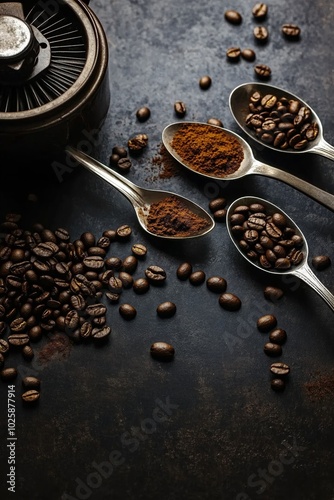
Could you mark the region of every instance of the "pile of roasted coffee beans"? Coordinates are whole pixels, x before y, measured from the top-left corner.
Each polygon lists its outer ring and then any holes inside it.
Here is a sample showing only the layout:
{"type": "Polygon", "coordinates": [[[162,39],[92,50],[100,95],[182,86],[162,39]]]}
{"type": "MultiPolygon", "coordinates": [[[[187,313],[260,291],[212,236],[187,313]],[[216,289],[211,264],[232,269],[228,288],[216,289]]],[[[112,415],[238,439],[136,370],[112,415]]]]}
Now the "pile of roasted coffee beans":
{"type": "Polygon", "coordinates": [[[303,237],[296,233],[295,229],[289,226],[285,216],[281,213],[277,213],[269,214],[267,208],[263,205],[259,203],[255,203],[248,205],[240,205],[236,207],[230,217],[231,231],[233,235],[238,242],[240,248],[246,255],[251,260],[257,263],[264,269],[271,269],[284,271],[301,263],[304,258],[304,254],[302,250],[304,243],[303,237]]]}
{"type": "MultiPolygon", "coordinates": [[[[258,318],[257,323],[257,329],[262,333],[269,333],[269,339],[264,345],[263,350],[266,355],[272,357],[278,357],[282,355],[283,351],[282,346],[287,341],[287,334],[285,330],[277,327],[277,318],[272,314],[266,314],[258,318]]],[[[286,384],[286,379],[290,372],[290,368],[288,364],[281,362],[273,362],[270,367],[270,371],[272,375],[271,386],[274,391],[284,391],[286,384]]]]}
{"type": "Polygon", "coordinates": [[[256,90],[249,98],[249,112],[245,119],[245,124],[254,132],[256,137],[264,143],[281,150],[293,149],[298,151],[303,150],[307,147],[308,143],[316,139],[319,133],[319,126],[313,119],[311,110],[296,99],[289,99],[283,96],[279,96],[272,94],[262,94],[256,90]]]}

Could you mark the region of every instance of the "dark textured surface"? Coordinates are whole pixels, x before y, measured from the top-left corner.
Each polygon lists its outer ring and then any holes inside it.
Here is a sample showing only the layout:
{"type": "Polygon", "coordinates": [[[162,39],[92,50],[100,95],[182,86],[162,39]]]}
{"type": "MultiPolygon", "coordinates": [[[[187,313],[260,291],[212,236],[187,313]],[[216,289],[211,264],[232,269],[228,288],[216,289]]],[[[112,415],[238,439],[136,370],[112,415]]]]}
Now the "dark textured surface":
{"type": "MultiPolygon", "coordinates": [[[[8,172],[1,184],[1,217],[8,211],[22,210],[26,226],[38,220],[50,228],[67,227],[74,239],[87,229],[99,236],[104,229],[127,223],[133,227],[131,242],[115,244],[111,253],[124,257],[130,254],[131,243],[142,242],[148,246],[148,254],[135,273],[140,277],[148,264],[163,266],[167,273],[166,285],[141,296],[125,290],[123,300],[134,304],[139,314],[131,323],[120,318],[117,305],[107,310],[112,332],[109,344],[100,349],[88,344],[72,346],[65,357],[58,356],[45,364],[23,363],[19,355],[12,358],[21,369],[16,384],[16,494],[7,492],[7,384],[1,384],[0,447],[1,460],[0,498],[45,500],[86,499],[103,500],[247,500],[252,499],[334,500],[333,462],[334,446],[333,364],[334,350],[333,312],[311,288],[295,279],[272,278],[248,265],[231,244],[224,224],[218,224],[210,236],[188,243],[163,244],[147,238],[138,225],[129,202],[107,184],[79,167],[57,180],[51,167],[29,176],[28,158],[19,177],[8,172]],[[275,394],[270,387],[269,360],[262,351],[266,336],[255,329],[258,316],[273,312],[288,335],[281,359],[291,365],[291,376],[284,394],[275,394]],[[205,288],[176,280],[176,267],[186,259],[208,275],[223,275],[230,290],[242,299],[242,309],[234,314],[220,309],[217,297],[205,288]],[[21,376],[26,373],[35,373],[42,379],[41,403],[35,408],[24,408],[20,402],[21,376]],[[173,344],[176,352],[174,362],[165,364],[150,358],[149,345],[159,339],[173,344]],[[170,299],[178,305],[175,317],[164,320],[156,316],[156,305],[170,299]],[[273,305],[263,297],[263,288],[272,283],[284,288],[285,296],[273,305]],[[318,383],[329,375],[328,392],[307,391],[309,382],[318,383]],[[38,202],[29,201],[28,193],[36,193],[38,202]],[[170,402],[166,411],[157,410],[170,402]],[[110,460],[116,460],[113,470],[110,460]]],[[[228,95],[235,86],[254,79],[253,64],[242,60],[236,64],[227,63],[224,53],[229,46],[254,47],[258,62],[272,66],[271,83],[299,95],[314,108],[322,120],[326,140],[334,145],[333,49],[334,3],[323,0],[268,1],[270,41],[261,47],[254,43],[251,1],[145,0],[95,0],[90,5],[103,24],[109,42],[111,99],[109,112],[99,136],[95,156],[106,164],[113,145],[126,145],[127,139],[138,132],[148,133],[149,145],[142,156],[133,159],[133,168],[127,177],[142,186],[162,188],[182,193],[206,208],[211,197],[220,194],[230,202],[242,195],[261,196],[280,206],[297,222],[308,240],[311,256],[328,253],[333,261],[333,213],[279,181],[254,176],[229,183],[204,182],[191,174],[161,180],[152,161],[158,150],[164,125],[176,120],[172,106],[177,99],[186,102],[188,119],[204,121],[211,117],[221,118],[226,128],[239,132],[228,109],[228,95]],[[299,42],[287,42],[279,30],[284,22],[298,23],[303,33],[299,42]],[[224,10],[234,7],[244,16],[241,26],[230,26],[224,19],[224,10]],[[150,107],[152,114],[146,123],[138,123],[134,113],[142,104],[150,107]],[[212,87],[204,92],[198,87],[199,78],[207,73],[212,77],[212,87]]],[[[255,150],[256,157],[291,172],[334,194],[334,163],[311,154],[292,157],[255,150]]],[[[333,291],[334,266],[316,275],[333,291]]],[[[36,353],[46,343],[36,344],[36,353]]]]}

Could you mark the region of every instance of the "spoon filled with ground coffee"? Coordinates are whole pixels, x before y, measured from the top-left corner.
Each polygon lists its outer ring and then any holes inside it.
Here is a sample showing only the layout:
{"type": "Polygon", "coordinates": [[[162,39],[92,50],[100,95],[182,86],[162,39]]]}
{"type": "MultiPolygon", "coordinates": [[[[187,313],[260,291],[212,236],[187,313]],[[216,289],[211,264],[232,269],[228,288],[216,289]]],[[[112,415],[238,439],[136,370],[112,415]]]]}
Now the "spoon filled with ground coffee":
{"type": "Polygon", "coordinates": [[[302,232],[292,219],[281,209],[268,201],[258,197],[246,196],[236,200],[229,206],[226,216],[226,223],[229,235],[235,246],[247,261],[258,268],[271,274],[292,275],[297,276],[315,290],[334,312],[334,296],[320,281],[310,268],[308,264],[308,247],[307,242],[302,232]]]}
{"type": "Polygon", "coordinates": [[[248,175],[255,174],[270,177],[281,181],[293,187],[333,211],[334,211],[334,195],[327,192],[287,172],[261,162],[255,159],[251,149],[247,142],[237,134],[219,126],[198,122],[177,122],[169,125],[162,131],[162,141],[168,152],[182,165],[188,169],[200,175],[218,180],[236,180],[248,175]]]}
{"type": "Polygon", "coordinates": [[[141,227],[148,233],[156,237],[175,240],[195,238],[205,235],[211,231],[215,225],[215,223],[211,216],[201,207],[187,198],[168,191],[146,189],[138,186],[103,164],[99,162],[85,153],[70,146],[66,148],[67,153],[75,159],[80,164],[90,171],[97,175],[114,187],[128,199],[132,204],[141,227]]]}

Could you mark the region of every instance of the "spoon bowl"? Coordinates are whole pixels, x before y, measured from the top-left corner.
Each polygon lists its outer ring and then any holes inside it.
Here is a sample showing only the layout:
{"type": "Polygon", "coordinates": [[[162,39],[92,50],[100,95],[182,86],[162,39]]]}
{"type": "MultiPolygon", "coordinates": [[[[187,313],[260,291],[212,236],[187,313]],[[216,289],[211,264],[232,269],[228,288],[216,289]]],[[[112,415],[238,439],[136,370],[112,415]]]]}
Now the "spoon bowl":
{"type": "Polygon", "coordinates": [[[267,200],[258,197],[250,196],[244,196],[234,201],[228,208],[226,216],[226,222],[228,233],[232,241],[239,252],[249,263],[261,270],[270,274],[283,275],[292,275],[296,276],[302,280],[315,290],[334,312],[334,296],[321,282],[309,267],[308,260],[309,251],[307,241],[301,230],[293,220],[280,208],[267,200]],[[273,268],[268,269],[263,267],[257,262],[248,257],[241,248],[238,242],[238,238],[233,234],[231,220],[231,216],[236,208],[241,205],[245,205],[248,206],[254,203],[258,203],[264,206],[268,215],[279,213],[283,215],[286,219],[290,228],[294,229],[295,233],[303,238],[303,246],[301,249],[303,253],[303,257],[300,263],[288,269],[277,270],[273,268]]]}
{"type": "Polygon", "coordinates": [[[264,83],[251,82],[249,83],[241,84],[232,91],[229,98],[229,105],[231,113],[237,123],[244,133],[248,135],[253,140],[264,148],[288,154],[296,154],[311,153],[326,157],[334,161],[334,147],[325,141],[323,134],[323,127],[319,117],[313,109],[304,101],[299,97],[283,89],[264,83]],[[319,131],[317,137],[313,140],[308,142],[306,146],[303,150],[287,149],[282,150],[264,142],[257,138],[255,134],[246,124],[246,118],[249,113],[249,102],[250,98],[254,92],[258,92],[262,95],[273,94],[279,99],[284,97],[290,100],[297,100],[311,111],[311,121],[316,123],[319,131]]]}
{"type": "Polygon", "coordinates": [[[81,151],[76,149],[71,146],[67,146],[66,152],[80,164],[91,172],[97,175],[115,188],[129,200],[132,204],[138,219],[140,225],[148,234],[162,239],[171,240],[179,240],[192,239],[206,235],[214,228],[215,223],[210,214],[197,204],[187,198],[172,192],[166,191],[142,188],[133,183],[105,165],[81,151]],[[148,217],[151,205],[172,196],[181,202],[183,207],[190,211],[193,214],[201,218],[206,223],[204,228],[198,231],[194,232],[189,231],[189,235],[167,234],[161,234],[154,232],[148,228],[148,217]]]}
{"type": "Polygon", "coordinates": [[[162,133],[162,142],[169,153],[184,167],[203,177],[222,181],[227,180],[236,180],[248,175],[256,174],[273,178],[282,181],[307,195],[334,212],[334,196],[307,182],[287,172],[266,164],[260,162],[254,158],[251,147],[241,136],[227,129],[217,126],[205,123],[197,122],[176,122],[165,127],[162,133]],[[173,139],[176,133],[182,133],[182,126],[189,125],[207,127],[210,131],[210,127],[220,131],[222,135],[231,137],[237,140],[243,151],[244,157],[238,169],[232,173],[228,174],[222,173],[222,176],[210,175],[203,172],[199,169],[194,169],[191,164],[183,159],[173,146],[173,139]]]}

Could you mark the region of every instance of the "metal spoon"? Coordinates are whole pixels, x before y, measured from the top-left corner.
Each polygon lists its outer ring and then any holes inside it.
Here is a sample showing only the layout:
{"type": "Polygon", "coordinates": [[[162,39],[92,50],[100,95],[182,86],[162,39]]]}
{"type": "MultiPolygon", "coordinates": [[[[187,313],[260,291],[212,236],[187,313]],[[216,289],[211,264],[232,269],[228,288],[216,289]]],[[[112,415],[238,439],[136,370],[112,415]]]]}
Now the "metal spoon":
{"type": "Polygon", "coordinates": [[[183,166],[204,177],[219,180],[232,180],[239,179],[247,175],[256,174],[273,178],[282,181],[307,195],[334,212],[334,195],[327,192],[287,172],[260,162],[254,158],[252,151],[248,143],[237,134],[226,129],[205,123],[195,122],[177,122],[169,125],[162,131],[162,141],[169,153],[183,166]],[[172,145],[173,137],[180,129],[185,124],[192,124],[210,127],[214,127],[220,130],[224,133],[236,138],[243,149],[244,154],[244,158],[238,170],[231,174],[218,177],[209,175],[193,169],[190,165],[186,163],[174,149],[172,145]]]}
{"type": "Polygon", "coordinates": [[[262,147],[266,147],[279,152],[296,154],[307,153],[314,153],[334,161],[334,147],[323,139],[323,129],[321,121],[315,112],[310,106],[297,96],[285,90],[268,84],[260,83],[246,83],[237,87],[231,92],[229,100],[230,111],[238,124],[245,133],[255,141],[259,143],[262,147]],[[319,130],[317,138],[307,144],[306,148],[300,151],[291,149],[281,150],[263,142],[257,138],[245,124],[246,116],[250,113],[248,108],[250,96],[257,91],[263,95],[272,94],[280,98],[285,97],[290,100],[298,100],[305,106],[309,108],[312,114],[312,121],[317,123],[319,130]]]}
{"type": "Polygon", "coordinates": [[[163,239],[176,240],[180,240],[194,238],[207,234],[214,228],[215,223],[211,216],[202,208],[198,205],[190,200],[177,194],[167,191],[148,189],[139,187],[116,172],[81,151],[67,145],[66,152],[85,168],[97,175],[114,187],[130,201],[134,208],[139,222],[142,228],[149,234],[163,239]],[[149,230],[147,226],[147,218],[151,204],[156,203],[169,196],[175,196],[184,203],[187,208],[195,214],[206,220],[208,224],[206,228],[201,231],[188,236],[168,235],[159,235],[149,230]]]}
{"type": "Polygon", "coordinates": [[[310,268],[307,261],[309,252],[307,242],[303,234],[300,229],[290,217],[285,212],[275,205],[266,200],[257,197],[247,196],[236,200],[229,206],[226,217],[226,223],[229,235],[234,244],[238,250],[248,262],[265,272],[278,275],[292,275],[296,276],[302,280],[315,290],[334,312],[334,295],[323,285],[310,268]],[[268,214],[279,213],[283,214],[286,218],[290,227],[294,229],[296,233],[303,238],[304,244],[302,250],[304,254],[303,260],[297,265],[287,270],[281,270],[277,271],[273,269],[265,269],[255,262],[247,257],[247,256],[241,249],[235,236],[231,230],[231,224],[230,219],[236,207],[240,205],[248,205],[253,203],[260,203],[266,207],[268,214]]]}

